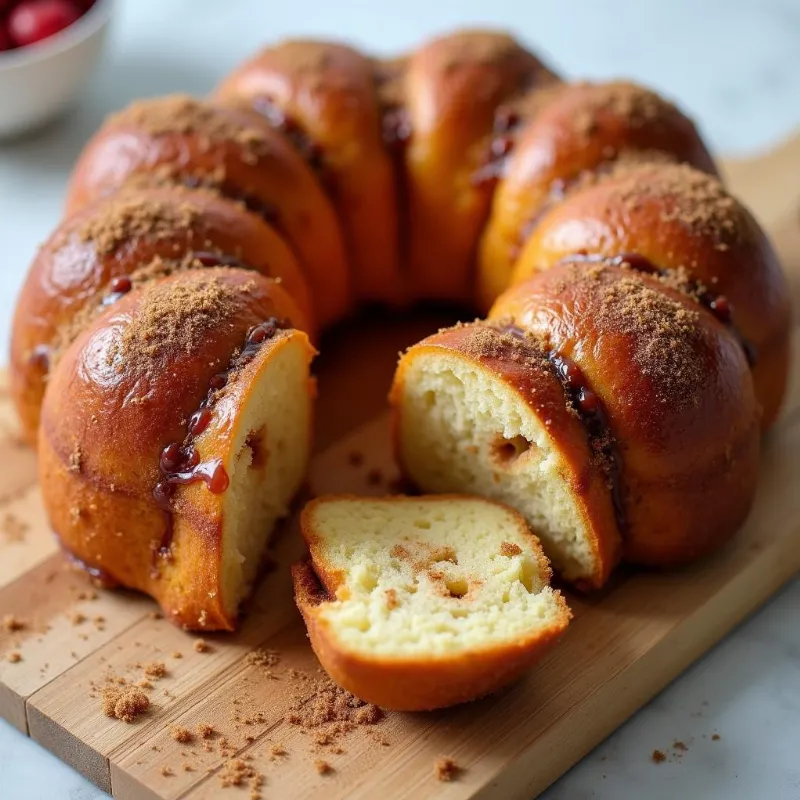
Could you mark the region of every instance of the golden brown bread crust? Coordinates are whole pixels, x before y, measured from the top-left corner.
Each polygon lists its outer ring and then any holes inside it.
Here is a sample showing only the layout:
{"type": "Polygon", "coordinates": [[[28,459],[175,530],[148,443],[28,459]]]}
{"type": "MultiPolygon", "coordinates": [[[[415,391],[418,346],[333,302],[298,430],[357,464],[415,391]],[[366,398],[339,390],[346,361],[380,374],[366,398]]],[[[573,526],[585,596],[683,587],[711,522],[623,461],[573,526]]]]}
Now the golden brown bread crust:
{"type": "Polygon", "coordinates": [[[125,192],[93,204],[65,221],[43,246],[31,268],[16,307],[11,346],[11,393],[23,421],[25,435],[34,443],[46,376],[60,349],[79,333],[83,324],[116,294],[114,280],[132,276],[134,285],[156,274],[199,266],[190,254],[201,253],[231,258],[249,268],[279,280],[303,312],[309,334],[315,335],[309,288],[292,251],[267,223],[214,193],[174,187],[161,187],[125,192]]]}
{"type": "Polygon", "coordinates": [[[436,39],[420,47],[410,56],[403,81],[404,103],[412,132],[405,153],[406,187],[410,244],[408,271],[413,297],[471,302],[473,253],[489,210],[490,193],[472,181],[483,154],[480,146],[491,132],[496,106],[510,97],[557,80],[552,73],[508,35],[484,31],[462,31],[436,39]]]}
{"type": "Polygon", "coordinates": [[[458,353],[501,380],[529,406],[546,428],[567,470],[562,476],[574,492],[577,507],[588,533],[595,560],[594,572],[578,581],[582,588],[599,588],[605,583],[621,555],[621,541],[606,475],[593,457],[585,429],[570,408],[562,385],[553,369],[542,358],[542,350],[533,342],[527,342],[488,323],[477,322],[439,331],[410,348],[400,360],[390,395],[390,403],[395,409],[392,419],[392,434],[395,457],[407,478],[414,481],[403,464],[401,442],[403,418],[399,410],[406,374],[416,356],[434,350],[458,353]]]}
{"type": "MultiPolygon", "coordinates": [[[[365,657],[342,649],[330,627],[318,614],[320,604],[334,600],[344,576],[326,562],[324,550],[310,523],[314,504],[328,500],[344,499],[346,494],[315,499],[305,506],[301,515],[301,532],[309,547],[309,559],[294,565],[292,571],[296,602],[306,624],[311,644],[321,664],[337,684],[361,699],[388,710],[419,711],[436,709],[474,700],[497,691],[518,678],[538,662],[563,634],[569,623],[571,613],[562,595],[555,594],[561,613],[549,627],[528,638],[521,638],[512,644],[471,651],[469,655],[431,656],[416,658],[365,657]]],[[[528,532],[529,544],[543,569],[544,577],[549,580],[550,570],[538,539],[528,532]]],[[[459,495],[437,495],[428,498],[433,502],[443,499],[457,499],[459,495]]],[[[528,530],[525,520],[517,513],[520,529],[528,530]]],[[[386,499],[402,502],[402,497],[386,499]]]]}
{"type": "Polygon", "coordinates": [[[402,292],[398,254],[397,197],[392,161],[383,141],[377,93],[370,59],[348,46],[331,42],[296,40],[287,41],[265,50],[239,67],[222,82],[214,94],[218,102],[251,108],[261,112],[281,130],[294,125],[306,140],[306,155],[318,164],[321,181],[329,193],[341,221],[351,261],[355,295],[361,301],[399,302],[402,292]]]}
{"type": "Polygon", "coordinates": [[[617,267],[564,264],[512,286],[493,307],[489,319],[512,322],[542,340],[550,349],[575,361],[606,409],[610,431],[619,448],[626,525],[622,533],[625,558],[636,563],[664,566],[686,562],[709,553],[733,535],[748,514],[757,483],[759,447],[759,413],[749,369],[740,344],[730,331],[692,298],[654,278],[617,267]]]}
{"type": "Polygon", "coordinates": [[[717,174],[714,163],[691,120],[672,104],[646,88],[628,82],[563,84],[536,103],[534,113],[522,106],[499,107],[495,117],[508,120],[502,135],[508,139],[510,152],[502,166],[502,179],[493,198],[492,213],[481,240],[476,291],[479,306],[484,312],[509,283],[513,266],[526,237],[546,207],[559,202],[574,185],[616,167],[649,161],[686,163],[710,174],[717,174]]]}
{"type": "Polygon", "coordinates": [[[615,256],[631,253],[646,257],[659,269],[680,270],[690,279],[701,283],[715,294],[724,295],[732,306],[733,323],[755,352],[753,372],[756,396],[763,409],[762,427],[766,429],[775,420],[785,391],[789,368],[791,311],[788,288],[775,252],[754,217],[713,178],[684,165],[642,166],[570,196],[544,215],[525,245],[514,272],[514,283],[578,252],[615,256]]]}
{"type": "Polygon", "coordinates": [[[472,652],[469,657],[432,657],[421,659],[373,658],[367,659],[356,653],[350,653],[340,648],[316,610],[319,605],[331,599],[320,583],[310,563],[303,562],[292,567],[296,602],[305,622],[312,647],[324,669],[338,685],[361,699],[386,709],[402,711],[420,711],[436,709],[471,701],[495,692],[518,678],[537,663],[561,637],[568,622],[569,612],[563,600],[563,618],[531,639],[521,639],[504,647],[488,648],[481,652],[472,652]]]}
{"type": "MultiPolygon", "coordinates": [[[[222,493],[213,493],[202,481],[176,487],[169,514],[154,498],[154,488],[163,478],[158,463],[167,444],[185,441],[188,421],[207,395],[212,377],[230,366],[235,352],[243,348],[249,329],[272,317],[287,318],[300,328],[305,324],[302,312],[279,285],[255,273],[226,267],[179,273],[130,292],[89,325],[64,354],[48,384],[43,406],[39,440],[39,473],[45,509],[65,551],[107,580],[151,594],[175,622],[188,628],[232,630],[235,623],[235,609],[226,608],[221,583],[222,493]]],[[[264,343],[253,359],[234,373],[216,399],[208,428],[193,439],[201,464],[230,463],[230,430],[256,375],[275,351],[301,332],[286,329],[264,343]]]]}
{"type": "Polygon", "coordinates": [[[110,117],[84,150],[74,170],[68,190],[67,210],[68,214],[132,181],[138,186],[149,183],[179,183],[208,185],[247,205],[278,230],[297,255],[313,291],[320,324],[325,326],[347,314],[352,302],[349,273],[342,236],[333,207],[316,178],[288,139],[257,115],[242,109],[218,107],[181,95],[141,101],[110,117]]]}

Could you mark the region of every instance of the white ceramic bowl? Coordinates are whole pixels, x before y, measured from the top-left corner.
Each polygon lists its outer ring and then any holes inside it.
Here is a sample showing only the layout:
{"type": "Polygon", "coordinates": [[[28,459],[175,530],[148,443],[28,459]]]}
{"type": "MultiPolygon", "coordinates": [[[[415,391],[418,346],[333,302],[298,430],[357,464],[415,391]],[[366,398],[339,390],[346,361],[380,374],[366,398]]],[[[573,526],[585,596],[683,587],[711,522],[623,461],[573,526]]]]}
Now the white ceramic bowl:
{"type": "Polygon", "coordinates": [[[93,7],[82,17],[70,26],[57,34],[34,45],[16,50],[0,52],[0,138],[15,136],[50,121],[70,106],[89,77],[101,53],[110,19],[113,0],[97,0],[93,7]]]}

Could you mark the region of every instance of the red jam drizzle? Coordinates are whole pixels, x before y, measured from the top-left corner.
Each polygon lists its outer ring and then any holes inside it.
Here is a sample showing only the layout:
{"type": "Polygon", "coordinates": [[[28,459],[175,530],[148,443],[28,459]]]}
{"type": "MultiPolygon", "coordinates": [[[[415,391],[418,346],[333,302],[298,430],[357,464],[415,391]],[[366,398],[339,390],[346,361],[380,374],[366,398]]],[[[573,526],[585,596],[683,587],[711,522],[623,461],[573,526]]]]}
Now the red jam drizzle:
{"type": "MultiPolygon", "coordinates": [[[[548,359],[564,388],[569,404],[577,414],[587,434],[591,450],[600,456],[600,462],[607,479],[616,521],[620,533],[624,538],[629,530],[625,506],[623,484],[623,464],[609,422],[605,407],[601,399],[591,388],[581,368],[575,361],[556,351],[550,351],[547,355],[548,359]]],[[[502,331],[524,340],[528,335],[525,330],[513,324],[503,326],[502,331]]]]}
{"type": "Polygon", "coordinates": [[[501,106],[495,111],[492,135],[485,152],[478,166],[471,179],[472,184],[477,187],[494,188],[497,182],[505,176],[506,172],[508,159],[514,149],[515,137],[523,121],[521,115],[516,111],[507,107],[501,106]]]}
{"type": "Polygon", "coordinates": [[[325,168],[323,151],[319,144],[313,141],[297,120],[288,115],[275,101],[272,97],[261,95],[253,99],[253,109],[264,117],[277,130],[287,137],[315,173],[323,173],[325,168]]]}
{"type": "MultiPolygon", "coordinates": [[[[689,281],[686,287],[687,291],[722,324],[727,327],[740,344],[749,366],[753,367],[757,362],[758,356],[757,348],[741,334],[734,321],[734,307],[725,295],[713,293],[696,281],[689,281]]],[[[666,276],[673,274],[671,270],[658,267],[646,257],[634,252],[624,253],[611,257],[580,251],[564,258],[558,263],[601,263],[618,267],[626,265],[637,272],[659,276],[666,276]]]]}
{"type": "Polygon", "coordinates": [[[195,439],[207,429],[213,417],[213,407],[217,399],[217,393],[226,386],[233,371],[239,369],[254,358],[263,345],[280,330],[290,328],[290,320],[271,317],[248,331],[244,346],[232,361],[227,370],[213,375],[210,379],[207,393],[199,408],[190,416],[185,437],[182,442],[171,442],[163,448],[159,461],[160,480],[155,486],[152,493],[156,504],[165,512],[166,526],[154,555],[154,569],[159,559],[166,559],[170,557],[174,531],[172,501],[176,487],[203,481],[213,494],[222,494],[229,488],[230,479],[220,458],[202,462],[195,446],[195,439]]]}

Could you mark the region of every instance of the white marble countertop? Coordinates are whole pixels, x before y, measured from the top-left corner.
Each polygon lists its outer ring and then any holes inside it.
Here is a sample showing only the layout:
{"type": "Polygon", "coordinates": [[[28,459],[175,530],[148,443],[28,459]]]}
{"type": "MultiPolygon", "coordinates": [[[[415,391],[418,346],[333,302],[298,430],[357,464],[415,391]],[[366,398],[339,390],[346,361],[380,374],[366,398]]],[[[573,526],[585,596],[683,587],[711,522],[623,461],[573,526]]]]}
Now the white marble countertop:
{"type": "MultiPolygon", "coordinates": [[[[0,148],[0,348],[7,353],[9,324],[14,301],[32,254],[57,221],[66,177],[78,150],[108,111],[125,105],[132,98],[179,90],[205,93],[227,69],[266,42],[289,34],[343,37],[380,52],[400,51],[430,34],[457,26],[485,24],[512,28],[566,75],[594,78],[628,76],[649,84],[676,98],[693,115],[718,153],[744,152],[767,147],[800,125],[800,5],[794,0],[573,0],[569,2],[518,0],[405,0],[395,4],[350,0],[267,3],[262,0],[120,0],[108,55],[76,113],[37,135],[0,148]]],[[[800,581],[796,581],[568,773],[543,796],[548,800],[707,798],[800,799],[800,763],[797,752],[800,711],[800,581]],[[665,751],[669,760],[657,765],[650,758],[654,749],[665,751]],[[688,751],[674,751],[674,741],[685,742],[688,751]]],[[[105,795],[44,751],[0,721],[0,797],[4,800],[87,800],[105,795]]]]}

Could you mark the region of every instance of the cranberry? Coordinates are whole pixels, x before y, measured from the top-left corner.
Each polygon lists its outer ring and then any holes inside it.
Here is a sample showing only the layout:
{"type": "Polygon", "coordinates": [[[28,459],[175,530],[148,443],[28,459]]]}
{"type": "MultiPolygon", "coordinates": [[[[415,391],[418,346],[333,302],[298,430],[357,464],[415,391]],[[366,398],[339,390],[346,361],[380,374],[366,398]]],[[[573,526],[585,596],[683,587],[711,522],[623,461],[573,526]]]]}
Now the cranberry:
{"type": "Polygon", "coordinates": [[[11,11],[8,22],[8,30],[13,41],[19,46],[25,46],[33,44],[54,35],[74,23],[81,15],[81,10],[71,0],[24,0],[11,11]]]}
{"type": "Polygon", "coordinates": [[[132,287],[132,283],[130,278],[126,276],[120,276],[115,278],[111,281],[110,288],[113,293],[125,294],[130,291],[132,287]]]}
{"type": "Polygon", "coordinates": [[[723,295],[719,295],[710,302],[710,308],[717,318],[722,322],[729,322],[732,316],[732,307],[727,297],[723,295]]]}
{"type": "Polygon", "coordinates": [[[220,462],[215,465],[213,471],[210,475],[208,481],[208,487],[211,492],[215,494],[220,494],[225,492],[229,485],[229,477],[222,463],[220,462]]]}
{"type": "Polygon", "coordinates": [[[204,408],[195,412],[190,419],[189,428],[189,432],[194,436],[200,435],[207,427],[211,420],[211,413],[209,409],[204,408]]]}
{"type": "MultiPolygon", "coordinates": [[[[14,43],[7,28],[0,22],[0,52],[10,50],[14,48],[14,43]]],[[[2,7],[2,0],[0,0],[0,10],[2,7]]]]}
{"type": "Polygon", "coordinates": [[[181,448],[178,443],[174,442],[165,447],[161,453],[160,464],[163,471],[168,473],[176,471],[180,464],[183,456],[181,448]]]}
{"type": "Polygon", "coordinates": [[[218,373],[212,376],[209,381],[209,386],[211,390],[215,391],[220,390],[226,386],[228,377],[227,373],[218,373]]]}

